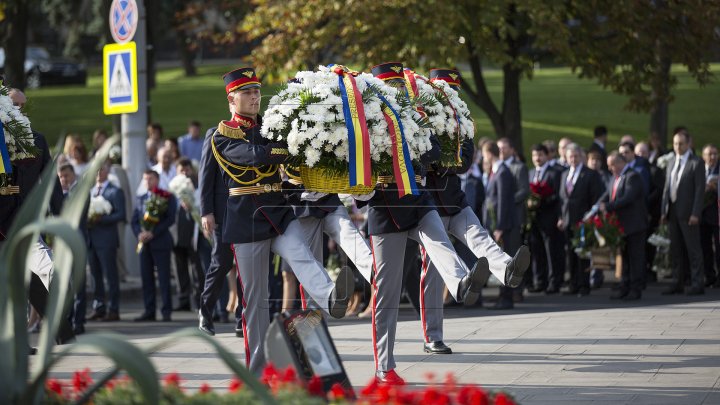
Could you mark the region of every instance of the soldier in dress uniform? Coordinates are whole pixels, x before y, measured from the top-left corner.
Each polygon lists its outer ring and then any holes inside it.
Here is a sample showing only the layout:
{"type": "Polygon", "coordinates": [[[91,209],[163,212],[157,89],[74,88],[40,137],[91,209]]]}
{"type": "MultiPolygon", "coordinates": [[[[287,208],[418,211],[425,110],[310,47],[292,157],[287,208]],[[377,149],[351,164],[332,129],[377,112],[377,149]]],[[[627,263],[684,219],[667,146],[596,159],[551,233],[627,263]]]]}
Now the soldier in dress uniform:
{"type": "MultiPolygon", "coordinates": [[[[368,204],[368,232],[374,260],[374,274],[372,306],[373,334],[373,346],[377,381],[402,384],[402,378],[396,374],[393,352],[397,319],[402,283],[402,272],[404,256],[398,252],[404,252],[407,239],[412,239],[420,243],[434,261],[450,292],[457,301],[475,302],[489,276],[488,261],[483,258],[479,260],[471,272],[457,255],[447,235],[430,195],[418,184],[419,193],[399,197],[397,180],[390,176],[379,176],[378,185],[372,193],[364,196],[356,196],[356,200],[366,200],[368,204]]],[[[392,62],[378,65],[372,68],[372,74],[391,85],[405,89],[402,63],[392,62]]],[[[440,150],[437,138],[432,136],[433,148],[420,157],[421,166],[425,166],[439,158],[440,150]]],[[[424,167],[418,166],[414,171],[420,175],[424,167]]]]}
{"type": "MultiPolygon", "coordinates": [[[[474,152],[474,139],[465,139],[461,149],[461,165],[454,167],[443,167],[438,164],[433,164],[426,177],[426,188],[433,197],[445,230],[467,246],[478,258],[483,257],[487,258],[491,272],[507,286],[518,287],[530,263],[530,250],[523,245],[512,258],[497,245],[468,204],[465,194],[461,188],[461,180],[458,175],[467,172],[473,162],[474,152]]],[[[421,320],[425,339],[424,350],[429,353],[452,354],[452,350],[442,342],[443,304],[443,287],[439,272],[431,260],[423,260],[423,272],[421,278],[421,289],[423,296],[421,300],[421,320]]],[[[458,71],[451,69],[431,69],[429,81],[444,80],[455,90],[459,92],[460,76],[458,71]]]]}
{"type": "Polygon", "coordinates": [[[284,195],[278,166],[286,161],[288,156],[287,145],[271,142],[260,135],[261,118],[258,114],[260,106],[260,83],[253,68],[246,67],[227,73],[224,77],[228,101],[234,108],[233,120],[220,122],[211,139],[211,146],[229,193],[223,224],[222,237],[223,242],[232,244],[243,292],[243,323],[247,365],[252,372],[260,373],[265,363],[263,344],[270,320],[267,312],[269,257],[271,250],[286,260],[309,295],[321,308],[337,319],[345,315],[349,297],[354,289],[354,278],[348,268],[341,270],[334,285],[320,262],[315,259],[305,240],[305,235],[284,195]]]}

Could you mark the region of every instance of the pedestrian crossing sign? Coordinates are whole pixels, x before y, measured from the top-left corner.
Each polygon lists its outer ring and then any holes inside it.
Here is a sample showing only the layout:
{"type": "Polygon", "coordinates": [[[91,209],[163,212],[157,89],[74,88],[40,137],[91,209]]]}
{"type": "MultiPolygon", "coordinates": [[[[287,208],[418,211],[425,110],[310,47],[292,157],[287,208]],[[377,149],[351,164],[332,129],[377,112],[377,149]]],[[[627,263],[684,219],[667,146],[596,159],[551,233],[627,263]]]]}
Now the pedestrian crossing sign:
{"type": "Polygon", "coordinates": [[[123,44],[109,44],[104,46],[103,51],[103,104],[104,114],[107,115],[138,112],[138,94],[136,45],[133,41],[123,44]]]}

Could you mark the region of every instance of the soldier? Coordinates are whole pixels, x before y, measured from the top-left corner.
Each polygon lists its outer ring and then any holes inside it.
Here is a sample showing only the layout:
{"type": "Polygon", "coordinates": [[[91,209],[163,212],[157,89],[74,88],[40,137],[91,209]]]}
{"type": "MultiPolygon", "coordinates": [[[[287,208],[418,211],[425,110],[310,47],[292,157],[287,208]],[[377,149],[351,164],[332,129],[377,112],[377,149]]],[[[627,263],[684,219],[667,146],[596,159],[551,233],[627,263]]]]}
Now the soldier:
{"type": "Polygon", "coordinates": [[[252,372],[260,373],[266,361],[262,347],[270,319],[267,312],[269,255],[273,251],[287,261],[306,290],[319,307],[335,318],[342,318],[345,314],[349,297],[354,288],[354,279],[347,267],[340,272],[334,285],[321,264],[313,256],[305,241],[305,235],[284,195],[278,166],[288,158],[287,145],[272,142],[260,136],[260,83],[253,68],[246,67],[227,73],[224,77],[228,101],[233,106],[233,120],[221,122],[210,140],[212,150],[228,189],[229,195],[223,223],[222,238],[223,242],[232,244],[243,292],[243,323],[247,365],[252,372]]]}
{"type": "MultiPolygon", "coordinates": [[[[373,335],[373,345],[377,382],[404,383],[403,379],[396,373],[393,352],[402,281],[403,253],[408,238],[419,242],[435,262],[442,277],[454,298],[459,301],[475,302],[489,276],[488,263],[485,258],[481,258],[471,272],[457,255],[444,229],[430,195],[418,184],[419,193],[399,197],[397,180],[392,176],[379,176],[378,184],[372,193],[362,196],[356,196],[356,200],[368,200],[368,230],[374,263],[374,274],[372,306],[373,335]]],[[[372,74],[391,85],[404,89],[404,80],[402,63],[392,62],[378,65],[372,68],[372,74]]],[[[423,167],[438,159],[440,150],[437,138],[432,136],[433,148],[419,158],[423,167]]],[[[421,171],[422,167],[412,168],[421,171]]]]}
{"type": "MultiPolygon", "coordinates": [[[[477,258],[485,257],[488,261],[490,271],[507,286],[516,287],[522,279],[530,261],[530,251],[525,245],[521,247],[512,258],[497,245],[468,204],[465,194],[461,188],[461,181],[458,175],[467,172],[473,162],[474,152],[474,139],[466,139],[461,146],[462,164],[456,167],[444,167],[434,164],[427,174],[426,187],[433,197],[445,230],[467,246],[477,258]]],[[[421,289],[423,296],[421,303],[421,321],[425,338],[424,351],[430,353],[449,354],[453,351],[442,342],[443,304],[443,287],[440,275],[432,261],[423,259],[423,273],[421,277],[421,289]]],[[[459,72],[451,69],[431,69],[430,74],[430,81],[444,80],[455,90],[459,92],[460,80],[459,72]]]]}

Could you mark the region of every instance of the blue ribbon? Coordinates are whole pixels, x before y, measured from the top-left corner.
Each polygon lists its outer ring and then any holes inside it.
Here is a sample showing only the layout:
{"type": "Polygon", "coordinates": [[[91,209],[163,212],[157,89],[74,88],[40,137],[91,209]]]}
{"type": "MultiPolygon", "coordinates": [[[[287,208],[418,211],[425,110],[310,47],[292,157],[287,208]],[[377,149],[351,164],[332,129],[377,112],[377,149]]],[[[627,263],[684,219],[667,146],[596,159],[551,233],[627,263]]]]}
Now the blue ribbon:
{"type": "Polygon", "coordinates": [[[2,159],[3,169],[2,173],[12,174],[12,166],[7,147],[5,140],[4,125],[0,122],[0,159],[2,159]]]}

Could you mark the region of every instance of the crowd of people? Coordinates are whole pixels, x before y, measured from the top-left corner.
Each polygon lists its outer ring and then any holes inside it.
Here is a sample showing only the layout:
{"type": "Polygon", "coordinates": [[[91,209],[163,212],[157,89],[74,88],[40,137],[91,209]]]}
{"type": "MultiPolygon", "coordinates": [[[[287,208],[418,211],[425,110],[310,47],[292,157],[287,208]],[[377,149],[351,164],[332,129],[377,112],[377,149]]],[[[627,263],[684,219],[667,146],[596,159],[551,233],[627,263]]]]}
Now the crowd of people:
{"type": "MultiPolygon", "coordinates": [[[[710,144],[696,151],[690,134],[684,126],[673,130],[673,151],[665,151],[657,136],[638,142],[630,135],[623,136],[616,148],[609,145],[607,128],[596,126],[592,143],[585,148],[568,137],[532,145],[529,163],[508,138],[467,141],[462,145],[462,166],[449,170],[436,164],[431,151],[421,157],[423,166],[415,172],[426,181],[422,194],[399,198],[394,178],[388,175],[370,195],[339,195],[305,191],[291,170],[280,166],[287,157],[286,145],[270,143],[259,136],[259,81],[251,68],[229,72],[224,79],[232,118],[202,133],[200,122],[190,121],[187,134],[167,139],[160,123],[149,124],[146,143],[147,161],[141,184],[131,184],[118,161],[103,163],[91,192],[88,214],[81,227],[87,239],[91,313],[87,316],[86,283],[75,287],[74,305],[68,319],[74,334],[85,333],[86,321],[120,321],[120,284],[132,266],[124,255],[127,228],[134,234],[143,291],[144,311],[133,320],[144,323],[157,320],[156,282],[161,294],[160,317],[171,322],[173,311],[198,311],[199,329],[214,336],[214,322],[229,322],[233,311],[236,336],[245,338],[248,367],[258,371],[264,362],[261,345],[269,319],[268,312],[310,307],[323,309],[333,317],[356,316],[372,318],[374,354],[379,381],[400,381],[392,356],[398,303],[403,294],[419,313],[423,326],[424,350],[429,353],[452,353],[442,341],[442,307],[446,305],[485,306],[490,309],[511,309],[524,299],[524,292],[586,296],[602,283],[602,272],[593,272],[591,260],[577,250],[578,224],[597,215],[615,213],[623,230],[621,279],[611,298],[637,301],[652,278],[655,247],[647,244],[647,237],[663,226],[668,228],[674,280],[664,294],[703,294],[705,287],[720,286],[720,242],[718,236],[718,148],[710,144]],[[492,273],[500,283],[498,299],[482,298],[482,288],[492,273]],[[179,176],[191,182],[192,197],[174,191],[173,181],[179,176]],[[176,294],[171,291],[171,278],[175,278],[176,294]]],[[[63,196],[71,192],[108,135],[97,129],[88,149],[79,135],[69,135],[58,161],[58,177],[63,196]]],[[[394,86],[405,86],[388,63],[373,67],[373,74],[394,86]]],[[[444,80],[442,70],[433,79],[444,80]]]]}

